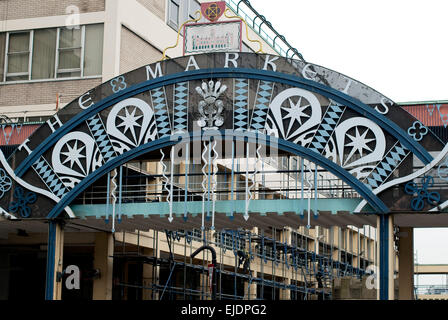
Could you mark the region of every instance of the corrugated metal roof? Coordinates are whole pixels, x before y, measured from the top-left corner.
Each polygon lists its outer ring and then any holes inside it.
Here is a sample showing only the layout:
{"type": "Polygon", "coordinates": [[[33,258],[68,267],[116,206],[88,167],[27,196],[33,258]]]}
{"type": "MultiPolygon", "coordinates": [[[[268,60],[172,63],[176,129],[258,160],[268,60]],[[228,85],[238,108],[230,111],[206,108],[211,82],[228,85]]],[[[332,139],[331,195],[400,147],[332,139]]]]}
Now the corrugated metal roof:
{"type": "Polygon", "coordinates": [[[404,105],[401,107],[411,114],[420,121],[423,125],[430,127],[438,127],[436,126],[444,127],[448,127],[448,104],[444,104],[439,103],[439,104],[412,105],[404,105]]]}
{"type": "Polygon", "coordinates": [[[40,124],[0,124],[0,145],[4,146],[7,145],[19,145],[23,143],[36,129],[40,127],[40,124]]]}
{"type": "Polygon", "coordinates": [[[434,104],[448,104],[448,100],[431,100],[427,101],[419,101],[401,102],[397,102],[398,105],[401,106],[421,105],[434,104]]]}

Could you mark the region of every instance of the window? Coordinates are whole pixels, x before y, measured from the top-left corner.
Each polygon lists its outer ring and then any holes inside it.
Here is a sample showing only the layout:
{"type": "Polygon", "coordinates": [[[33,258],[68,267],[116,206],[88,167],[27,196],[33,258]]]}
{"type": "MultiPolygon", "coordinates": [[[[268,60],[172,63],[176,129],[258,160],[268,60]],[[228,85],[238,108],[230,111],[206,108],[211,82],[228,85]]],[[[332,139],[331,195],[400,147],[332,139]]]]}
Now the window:
{"type": "Polygon", "coordinates": [[[19,32],[12,32],[0,34],[0,74],[2,81],[16,81],[39,80],[61,78],[74,78],[96,76],[100,76],[102,72],[103,40],[103,24],[81,26],[77,29],[60,28],[42,29],[19,32]]]}
{"type": "Polygon", "coordinates": [[[31,79],[45,79],[54,78],[55,63],[56,49],[56,38],[57,34],[56,29],[43,29],[34,31],[33,51],[32,66],[32,72],[31,79]]]}
{"type": "Polygon", "coordinates": [[[195,14],[197,11],[201,11],[201,8],[199,4],[196,0],[188,0],[188,20],[195,19],[197,18],[197,15],[195,14]]]}
{"type": "Polygon", "coordinates": [[[180,0],[168,0],[169,1],[168,16],[168,25],[176,29],[178,29],[180,25],[179,23],[180,15],[180,0]]]}
{"type": "Polygon", "coordinates": [[[292,168],[290,168],[294,171],[297,171],[298,169],[298,162],[297,158],[292,158],[292,168]]]}
{"type": "Polygon", "coordinates": [[[22,32],[18,33],[10,33],[8,38],[7,61],[7,68],[6,77],[7,81],[27,80],[29,76],[30,39],[32,39],[29,32],[22,32]]]}
{"type": "Polygon", "coordinates": [[[75,28],[69,29],[63,28],[65,29],[59,29],[59,37],[58,58],[58,62],[57,77],[77,77],[81,76],[81,53],[82,49],[81,42],[82,44],[81,36],[82,28],[76,29],[75,28]]]}
{"type": "Polygon", "coordinates": [[[0,82],[3,81],[4,77],[5,56],[6,44],[6,33],[0,33],[0,82]]]}
{"type": "Polygon", "coordinates": [[[93,25],[89,25],[84,28],[86,29],[85,36],[84,64],[84,76],[93,76],[102,74],[102,68],[103,46],[103,41],[104,29],[102,24],[97,24],[93,25]]]}
{"type": "Polygon", "coordinates": [[[195,19],[198,17],[195,15],[196,11],[200,11],[200,4],[195,0],[168,0],[168,25],[175,29],[177,31],[182,24],[188,20],[195,19]]]}

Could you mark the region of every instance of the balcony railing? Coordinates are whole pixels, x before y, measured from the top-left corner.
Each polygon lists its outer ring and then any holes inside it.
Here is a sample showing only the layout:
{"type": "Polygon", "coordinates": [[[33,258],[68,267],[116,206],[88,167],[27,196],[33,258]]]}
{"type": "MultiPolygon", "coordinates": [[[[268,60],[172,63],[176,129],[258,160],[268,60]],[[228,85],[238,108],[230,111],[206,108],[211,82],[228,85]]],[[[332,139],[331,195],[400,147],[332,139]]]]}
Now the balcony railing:
{"type": "Polygon", "coordinates": [[[228,7],[238,15],[245,20],[249,27],[271,46],[278,54],[287,58],[296,58],[305,61],[301,53],[295,48],[291,46],[284,36],[280,34],[274,29],[272,25],[264,16],[259,14],[252,6],[248,0],[226,0],[228,7]]]}

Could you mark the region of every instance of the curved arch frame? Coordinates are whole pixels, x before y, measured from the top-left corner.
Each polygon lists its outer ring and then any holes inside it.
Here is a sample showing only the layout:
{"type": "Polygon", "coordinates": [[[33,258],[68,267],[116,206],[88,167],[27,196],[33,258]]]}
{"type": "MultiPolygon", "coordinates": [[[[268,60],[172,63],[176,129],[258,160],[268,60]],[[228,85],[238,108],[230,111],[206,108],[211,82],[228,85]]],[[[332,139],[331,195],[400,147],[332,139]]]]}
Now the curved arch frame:
{"type": "Polygon", "coordinates": [[[110,96],[96,103],[91,107],[74,117],[48,137],[16,168],[15,173],[20,178],[32,165],[38,158],[66,134],[86,120],[96,114],[122,100],[155,88],[180,82],[195,80],[200,80],[206,78],[243,78],[275,82],[297,87],[317,93],[334,100],[366,116],[373,121],[390,134],[396,137],[399,141],[422,161],[425,165],[431,162],[433,158],[420,144],[415,141],[401,128],[381,114],[365,104],[340,91],[307,79],[300,78],[294,75],[286,74],[272,71],[240,68],[219,68],[215,69],[207,69],[195,70],[173,74],[146,81],[128,88],[110,96]]]}
{"type": "Polygon", "coordinates": [[[130,150],[111,160],[85,178],[60,201],[51,211],[48,218],[56,218],[60,213],[67,206],[82,192],[89,186],[105,174],[133,159],[141,155],[166,147],[172,146],[187,138],[189,142],[206,139],[218,135],[227,139],[231,137],[235,141],[245,141],[253,143],[262,143],[268,146],[274,145],[282,150],[304,158],[326,169],[340,178],[345,182],[356,190],[380,214],[385,214],[389,212],[388,207],[366,186],[345,170],[319,154],[311,151],[306,148],[288,141],[265,135],[261,133],[253,132],[241,132],[228,130],[222,131],[211,131],[205,132],[197,131],[184,134],[178,134],[159,139],[130,150]]]}

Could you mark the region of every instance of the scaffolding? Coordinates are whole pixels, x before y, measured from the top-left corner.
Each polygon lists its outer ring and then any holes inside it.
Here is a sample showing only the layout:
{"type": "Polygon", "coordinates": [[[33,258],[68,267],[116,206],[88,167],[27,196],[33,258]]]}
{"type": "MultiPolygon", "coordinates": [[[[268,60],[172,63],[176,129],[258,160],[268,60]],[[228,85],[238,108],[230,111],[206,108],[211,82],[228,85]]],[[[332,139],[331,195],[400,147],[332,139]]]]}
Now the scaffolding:
{"type": "MultiPolygon", "coordinates": [[[[280,230],[272,229],[268,235],[262,230],[222,230],[218,232],[196,230],[190,231],[167,231],[163,233],[152,230],[152,247],[151,254],[145,254],[142,249],[139,238],[137,247],[126,249],[123,236],[123,250],[114,254],[114,266],[117,266],[115,273],[114,290],[115,297],[121,299],[141,299],[144,295],[147,299],[164,300],[207,300],[212,299],[211,275],[216,274],[216,300],[277,300],[281,299],[302,300],[325,300],[332,299],[332,286],[334,278],[347,277],[360,278],[367,273],[365,268],[356,268],[351,264],[333,259],[333,243],[320,242],[322,253],[318,253],[309,245],[315,240],[308,236],[306,231],[300,233],[286,229],[280,230]],[[134,274],[132,281],[125,276],[126,264],[134,265],[134,270],[143,274],[145,268],[152,275],[148,281],[134,274]],[[202,245],[212,247],[216,252],[216,265],[211,266],[211,253],[205,250],[194,259],[190,256],[202,245]],[[168,248],[168,254],[157,247],[163,244],[168,248]],[[212,274],[210,267],[216,268],[212,274]],[[165,241],[161,241],[162,235],[165,241]]],[[[136,235],[140,238],[140,232],[136,235]]]]}
{"type": "MultiPolygon", "coordinates": [[[[155,202],[184,203],[185,214],[190,203],[202,203],[202,229],[189,230],[162,230],[137,231],[137,246],[125,242],[126,233],[122,230],[122,250],[114,253],[114,299],[159,299],[208,300],[216,293],[216,299],[248,300],[261,299],[290,299],[294,300],[331,299],[334,280],[338,278],[351,277],[361,278],[366,273],[367,265],[360,262],[359,242],[360,232],[358,231],[358,250],[357,255],[352,244],[349,249],[345,243],[335,243],[334,226],[327,230],[321,227],[310,225],[310,212],[318,213],[317,200],[321,198],[360,198],[359,194],[344,182],[317,165],[308,162],[300,157],[283,154],[272,157],[263,157],[250,155],[249,149],[256,150],[246,145],[246,157],[237,158],[233,151],[231,158],[220,157],[211,159],[212,146],[203,149],[205,153],[209,152],[209,160],[195,164],[186,159],[179,164],[174,164],[172,159],[143,159],[126,164],[114,173],[97,182],[79,196],[75,203],[82,204],[114,204],[112,197],[117,197],[117,214],[121,217],[121,203],[151,203],[155,202]],[[230,220],[236,212],[235,201],[246,200],[246,215],[249,200],[273,200],[278,199],[300,199],[299,218],[309,222],[306,227],[290,228],[216,229],[213,223],[211,227],[205,227],[204,219],[213,219],[215,201],[233,201],[230,220]],[[201,251],[196,257],[191,256],[202,246],[207,246],[216,252],[216,262],[212,263],[210,250],[201,251]],[[145,245],[140,242],[141,234],[145,234],[145,245]],[[114,192],[111,186],[114,179],[117,187],[114,192]],[[358,256],[357,264],[353,256],[358,256]],[[306,220],[305,210],[309,214],[306,220]]],[[[366,264],[373,264],[374,255],[367,255],[366,264]]],[[[112,216],[106,206],[106,218],[112,216]]]]}

